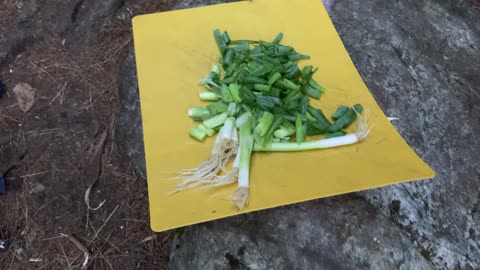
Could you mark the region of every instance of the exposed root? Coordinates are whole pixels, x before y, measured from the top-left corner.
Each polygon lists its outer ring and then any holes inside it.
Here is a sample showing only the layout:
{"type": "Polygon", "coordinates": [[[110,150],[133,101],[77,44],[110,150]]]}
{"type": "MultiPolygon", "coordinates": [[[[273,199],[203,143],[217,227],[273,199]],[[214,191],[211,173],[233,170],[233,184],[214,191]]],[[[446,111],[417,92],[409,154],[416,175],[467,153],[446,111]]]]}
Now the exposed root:
{"type": "Polygon", "coordinates": [[[181,191],[198,187],[204,185],[211,186],[224,185],[233,181],[231,178],[235,178],[226,168],[228,163],[237,153],[239,144],[238,140],[236,127],[232,126],[230,131],[226,130],[220,132],[217,137],[210,159],[201,163],[197,168],[183,170],[178,173],[183,180],[171,194],[181,191]],[[227,173],[222,176],[217,176],[222,171],[227,173]],[[231,133],[231,137],[227,135],[231,133]]]}
{"type": "Polygon", "coordinates": [[[365,110],[365,114],[363,118],[362,118],[361,114],[354,109],[354,110],[357,115],[357,130],[355,133],[355,134],[359,141],[361,141],[365,139],[369,134],[373,126],[368,127],[368,119],[369,111],[367,110],[365,110]]]}
{"type": "Polygon", "coordinates": [[[206,184],[202,187],[205,188],[211,188],[223,186],[227,185],[232,184],[238,181],[238,175],[239,169],[237,168],[231,168],[233,169],[229,171],[224,175],[215,177],[217,178],[209,184],[206,184]]]}
{"type": "Polygon", "coordinates": [[[241,187],[239,188],[238,188],[236,193],[231,197],[231,201],[234,202],[238,209],[241,210],[249,203],[249,188],[245,187],[241,187]]]}

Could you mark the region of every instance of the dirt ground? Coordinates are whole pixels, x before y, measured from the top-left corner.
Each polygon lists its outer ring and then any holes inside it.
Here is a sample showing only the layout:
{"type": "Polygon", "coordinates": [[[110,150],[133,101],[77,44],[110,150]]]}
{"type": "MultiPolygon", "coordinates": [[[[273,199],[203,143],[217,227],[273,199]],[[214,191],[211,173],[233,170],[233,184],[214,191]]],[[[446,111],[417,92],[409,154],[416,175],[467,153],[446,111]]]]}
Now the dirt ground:
{"type": "Polygon", "coordinates": [[[0,63],[0,77],[8,90],[0,99],[0,173],[6,177],[8,195],[0,196],[0,269],[81,269],[85,262],[87,269],[163,269],[167,267],[170,245],[175,232],[153,233],[149,226],[147,191],[145,179],[137,177],[127,159],[119,153],[115,141],[115,127],[119,110],[118,83],[118,71],[124,57],[132,45],[131,18],[138,14],[170,10],[175,4],[175,0],[159,1],[140,0],[134,1],[103,1],[115,2],[114,13],[104,12],[98,6],[100,1],[79,0],[73,1],[47,0],[41,1],[0,0],[0,33],[6,33],[8,38],[18,38],[5,62],[0,63]],[[24,82],[34,88],[35,100],[32,108],[26,112],[22,111],[12,90],[18,84],[24,82]],[[105,202],[98,210],[88,210],[83,196],[91,184],[90,203],[92,208],[105,202]],[[31,30],[32,34],[22,38],[15,25],[31,30]],[[90,15],[91,10],[100,10],[100,16],[90,15]],[[21,16],[30,16],[26,27],[21,16]],[[33,5],[34,13],[24,11],[33,5]]]}

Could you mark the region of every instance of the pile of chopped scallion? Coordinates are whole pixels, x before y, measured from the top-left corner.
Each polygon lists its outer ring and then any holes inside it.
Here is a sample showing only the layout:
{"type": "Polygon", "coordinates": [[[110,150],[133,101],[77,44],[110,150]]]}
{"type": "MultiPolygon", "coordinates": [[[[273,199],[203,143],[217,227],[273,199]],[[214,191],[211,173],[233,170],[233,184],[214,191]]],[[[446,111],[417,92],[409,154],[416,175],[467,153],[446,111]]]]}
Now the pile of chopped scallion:
{"type": "Polygon", "coordinates": [[[199,93],[200,100],[212,102],[205,107],[193,107],[188,110],[188,115],[199,124],[191,128],[189,135],[199,141],[203,141],[206,137],[217,136],[209,159],[201,163],[197,168],[180,171],[182,181],[174,192],[199,187],[215,187],[238,183],[238,190],[231,199],[240,210],[249,202],[249,178],[250,162],[252,151],[300,151],[334,147],[356,143],[367,137],[369,131],[365,117],[360,118],[363,108],[359,103],[351,107],[341,105],[330,118],[326,117],[321,110],[310,105],[310,98],[319,99],[325,90],[313,77],[317,69],[310,65],[300,68],[297,62],[311,58],[307,55],[297,52],[293,47],[281,44],[283,33],[278,34],[273,41],[231,40],[226,31],[222,33],[217,28],[214,32],[214,38],[221,54],[218,64],[213,64],[211,72],[200,81],[207,91],[199,93]],[[358,124],[357,132],[348,135],[345,129],[357,119],[358,124]],[[324,139],[307,141],[306,136],[324,135],[324,139]],[[227,169],[227,164],[233,159],[232,169],[227,169]]]}

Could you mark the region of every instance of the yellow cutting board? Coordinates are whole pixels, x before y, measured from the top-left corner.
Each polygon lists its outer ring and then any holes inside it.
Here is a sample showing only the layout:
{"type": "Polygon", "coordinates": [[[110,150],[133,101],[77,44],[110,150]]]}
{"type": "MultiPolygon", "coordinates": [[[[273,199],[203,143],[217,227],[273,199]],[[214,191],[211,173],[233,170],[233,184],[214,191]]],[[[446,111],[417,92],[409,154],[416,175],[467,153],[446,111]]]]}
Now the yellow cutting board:
{"type": "MultiPolygon", "coordinates": [[[[435,177],[432,169],[420,159],[392,126],[360,77],[320,0],[257,0],[252,2],[246,1],[138,16],[133,19],[134,39],[143,125],[151,222],[151,228],[156,232],[245,213],[315,199],[410,181],[435,177]],[[228,32],[232,39],[273,40],[280,31],[285,35],[281,44],[292,45],[297,51],[311,56],[311,60],[301,62],[300,67],[309,64],[319,68],[314,77],[327,90],[320,100],[311,102],[313,106],[321,108],[328,117],[340,105],[361,104],[370,111],[369,122],[374,125],[369,137],[361,143],[337,148],[303,152],[275,153],[254,153],[251,164],[250,191],[250,203],[246,209],[238,211],[228,199],[236,190],[236,185],[215,189],[192,190],[169,195],[178,182],[171,179],[181,169],[193,168],[208,158],[214,141],[214,136],[198,143],[188,135],[190,127],[196,124],[186,115],[189,107],[207,104],[199,100],[198,93],[204,89],[198,85],[199,80],[210,72],[211,66],[218,61],[219,52],[213,37],[215,27],[228,32]]],[[[354,132],[355,124],[349,130],[354,132]]]]}

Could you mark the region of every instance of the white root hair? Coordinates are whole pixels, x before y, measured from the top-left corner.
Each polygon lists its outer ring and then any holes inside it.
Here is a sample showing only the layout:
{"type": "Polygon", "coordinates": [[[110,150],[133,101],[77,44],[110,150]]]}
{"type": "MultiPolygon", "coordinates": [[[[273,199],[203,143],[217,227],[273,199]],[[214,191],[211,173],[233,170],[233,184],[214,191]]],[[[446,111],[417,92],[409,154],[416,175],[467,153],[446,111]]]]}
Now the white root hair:
{"type": "Polygon", "coordinates": [[[239,187],[237,190],[237,191],[230,199],[236,206],[239,210],[242,210],[249,202],[249,188],[247,187],[239,187]]]}
{"type": "Polygon", "coordinates": [[[358,139],[358,141],[361,141],[365,139],[369,134],[373,126],[370,126],[369,128],[368,121],[369,111],[367,110],[365,110],[365,114],[363,118],[360,113],[357,111],[356,111],[354,107],[354,110],[357,115],[357,130],[355,133],[355,134],[358,139]]]}
{"type": "Polygon", "coordinates": [[[239,145],[236,126],[234,125],[227,127],[223,126],[218,134],[209,160],[203,162],[196,168],[183,170],[179,172],[180,176],[175,178],[182,178],[183,180],[171,194],[205,185],[208,186],[220,186],[235,182],[238,174],[227,170],[226,167],[229,161],[237,154],[239,145]],[[219,176],[218,175],[221,171],[225,172],[225,175],[219,176]]]}

